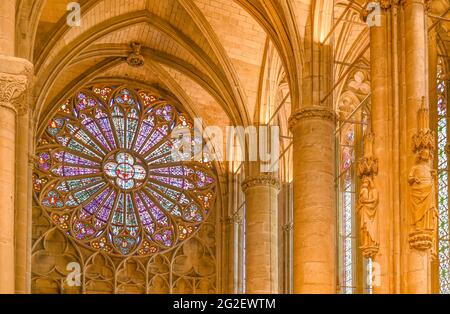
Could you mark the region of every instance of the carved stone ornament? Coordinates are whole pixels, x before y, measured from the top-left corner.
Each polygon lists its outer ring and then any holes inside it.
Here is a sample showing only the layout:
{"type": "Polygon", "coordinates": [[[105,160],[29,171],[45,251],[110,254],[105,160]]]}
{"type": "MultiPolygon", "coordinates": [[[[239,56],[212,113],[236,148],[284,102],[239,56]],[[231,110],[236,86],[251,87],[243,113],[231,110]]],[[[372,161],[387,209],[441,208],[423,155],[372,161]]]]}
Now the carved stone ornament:
{"type": "Polygon", "coordinates": [[[0,107],[8,108],[19,114],[22,114],[28,110],[28,87],[31,80],[32,72],[32,65],[27,60],[10,57],[2,57],[0,59],[0,107]]]}
{"type": "Polygon", "coordinates": [[[253,187],[262,186],[272,186],[276,188],[278,191],[280,188],[280,183],[279,179],[269,174],[262,174],[260,175],[247,177],[242,184],[242,189],[244,193],[248,189],[253,187]]]}
{"type": "Polygon", "coordinates": [[[294,226],[293,223],[294,222],[289,222],[285,224],[282,227],[283,231],[287,233],[291,232],[292,231],[294,226]]]}
{"type": "Polygon", "coordinates": [[[316,106],[311,106],[297,111],[293,113],[289,119],[289,128],[292,130],[300,121],[307,120],[326,120],[335,123],[336,119],[336,113],[332,109],[324,107],[316,106]]]}
{"type": "Polygon", "coordinates": [[[366,0],[362,8],[361,13],[361,19],[365,22],[366,22],[369,15],[373,10],[373,4],[379,4],[381,9],[389,9],[392,5],[396,5],[397,4],[399,0],[366,0]]]}
{"type": "Polygon", "coordinates": [[[133,67],[141,67],[144,65],[145,61],[145,60],[141,53],[141,45],[142,44],[133,42],[131,45],[133,52],[128,56],[127,61],[128,64],[133,67]]]}
{"type": "Polygon", "coordinates": [[[373,156],[374,133],[369,133],[364,136],[364,156],[358,161],[358,175],[361,180],[361,184],[357,206],[357,211],[360,221],[360,247],[362,254],[365,258],[374,258],[379,250],[378,212],[379,194],[374,184],[374,177],[378,172],[378,159],[373,156]]]}
{"type": "Polygon", "coordinates": [[[369,133],[364,136],[364,156],[359,160],[358,164],[357,173],[360,178],[366,177],[372,177],[378,174],[378,158],[374,157],[373,153],[374,133],[369,133]]]}
{"type": "Polygon", "coordinates": [[[222,222],[229,225],[232,224],[242,225],[243,223],[243,217],[239,213],[235,213],[231,215],[221,219],[222,222]]]}
{"type": "Polygon", "coordinates": [[[435,136],[428,126],[428,110],[423,106],[418,113],[418,122],[419,130],[413,137],[413,151],[416,155],[416,163],[411,169],[408,177],[409,189],[409,212],[411,227],[409,238],[410,247],[419,250],[428,250],[434,248],[438,219],[438,214],[436,202],[436,197],[437,173],[430,166],[433,161],[433,154],[435,147],[435,136]]]}

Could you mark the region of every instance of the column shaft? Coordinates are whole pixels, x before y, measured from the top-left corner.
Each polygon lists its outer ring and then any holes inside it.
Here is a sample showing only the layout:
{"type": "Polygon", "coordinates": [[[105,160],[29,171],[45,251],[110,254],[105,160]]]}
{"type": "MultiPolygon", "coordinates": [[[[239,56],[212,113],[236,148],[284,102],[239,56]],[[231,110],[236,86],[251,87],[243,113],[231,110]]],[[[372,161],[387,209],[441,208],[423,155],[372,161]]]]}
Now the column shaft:
{"type": "Polygon", "coordinates": [[[2,0],[0,3],[0,55],[15,56],[15,12],[16,0],[2,0]]]}
{"type": "Polygon", "coordinates": [[[30,283],[31,276],[30,269],[31,271],[28,247],[29,239],[31,236],[31,225],[29,225],[29,218],[31,215],[31,200],[29,192],[31,189],[31,173],[29,164],[30,131],[29,112],[25,111],[18,118],[17,142],[16,159],[18,167],[16,169],[16,209],[15,216],[16,220],[15,229],[16,234],[15,238],[16,244],[15,258],[16,284],[16,293],[29,293],[31,288],[30,283]]]}
{"type": "Polygon", "coordinates": [[[261,175],[254,177],[250,177],[245,180],[243,184],[243,188],[246,199],[246,292],[252,294],[257,294],[278,293],[279,284],[278,283],[278,199],[279,185],[278,180],[273,178],[268,175],[261,175]]]}
{"type": "Polygon", "coordinates": [[[296,112],[290,119],[290,126],[293,134],[294,212],[294,293],[336,293],[336,235],[335,168],[335,116],[333,111],[323,107],[313,106],[296,112]]]}
{"type": "MultiPolygon", "coordinates": [[[[21,245],[28,246],[29,240],[16,239],[15,228],[16,169],[22,167],[28,174],[28,159],[22,164],[16,159],[17,155],[17,113],[22,112],[27,106],[27,97],[28,85],[32,71],[32,66],[27,60],[10,57],[0,56],[0,154],[2,161],[0,164],[0,187],[0,204],[1,209],[0,224],[0,293],[15,293],[15,246],[19,240],[21,245]]],[[[25,193],[25,199],[29,199],[29,194],[25,193]]],[[[28,219],[22,223],[28,224],[28,219]]],[[[30,178],[22,178],[27,181],[30,178]]],[[[24,128],[28,128],[28,123],[24,128]]],[[[26,133],[28,137],[28,129],[26,133]]]]}
{"type": "Polygon", "coordinates": [[[14,109],[4,105],[0,107],[0,154],[2,161],[0,164],[0,184],[1,188],[0,193],[0,201],[2,213],[0,219],[0,271],[1,275],[0,286],[0,293],[14,293],[15,274],[14,245],[14,218],[15,180],[14,182],[15,175],[14,171],[15,167],[15,155],[16,117],[14,109]]]}
{"type": "Polygon", "coordinates": [[[377,254],[373,258],[373,262],[377,263],[374,269],[379,270],[379,278],[374,279],[373,293],[391,293],[393,288],[390,278],[393,272],[391,265],[392,253],[392,225],[394,220],[391,199],[391,190],[393,177],[391,174],[392,139],[391,126],[391,114],[390,110],[391,100],[389,96],[390,81],[389,76],[390,55],[388,15],[386,8],[382,8],[380,18],[381,24],[370,28],[371,73],[371,86],[372,94],[371,98],[372,114],[371,119],[372,125],[372,131],[374,135],[374,156],[378,161],[378,173],[374,177],[374,184],[379,196],[378,210],[378,229],[379,249],[377,254]]]}
{"type": "MultiPolygon", "coordinates": [[[[405,55],[406,119],[406,163],[408,170],[413,168],[416,163],[416,154],[411,150],[414,146],[413,137],[417,134],[419,127],[417,118],[419,110],[423,107],[428,108],[427,65],[427,32],[425,0],[404,0],[405,49],[405,55]]],[[[408,266],[406,276],[408,293],[431,293],[431,255],[429,250],[418,250],[407,246],[407,262],[408,266]]],[[[407,233],[411,232],[412,205],[410,199],[407,199],[407,233]]],[[[411,195],[412,185],[408,184],[408,195],[411,195]]],[[[403,182],[407,183],[407,178],[404,178],[403,182]]]]}

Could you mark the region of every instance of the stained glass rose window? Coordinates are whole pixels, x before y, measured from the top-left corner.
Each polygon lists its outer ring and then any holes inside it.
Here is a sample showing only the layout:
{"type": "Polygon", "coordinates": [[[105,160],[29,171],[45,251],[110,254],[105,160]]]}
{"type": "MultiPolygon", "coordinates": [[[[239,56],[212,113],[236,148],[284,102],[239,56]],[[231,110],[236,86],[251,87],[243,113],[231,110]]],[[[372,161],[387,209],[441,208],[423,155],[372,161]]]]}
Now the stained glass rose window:
{"type": "Polygon", "coordinates": [[[216,184],[210,162],[205,161],[179,160],[172,155],[172,148],[180,145],[180,139],[172,138],[172,132],[175,128],[182,127],[192,131],[192,124],[187,116],[166,101],[143,90],[120,87],[91,87],[77,93],[61,106],[49,122],[38,143],[33,181],[36,200],[48,215],[53,223],[76,241],[89,248],[120,256],[137,255],[147,255],[167,250],[190,237],[206,219],[213,205],[216,184]]]}

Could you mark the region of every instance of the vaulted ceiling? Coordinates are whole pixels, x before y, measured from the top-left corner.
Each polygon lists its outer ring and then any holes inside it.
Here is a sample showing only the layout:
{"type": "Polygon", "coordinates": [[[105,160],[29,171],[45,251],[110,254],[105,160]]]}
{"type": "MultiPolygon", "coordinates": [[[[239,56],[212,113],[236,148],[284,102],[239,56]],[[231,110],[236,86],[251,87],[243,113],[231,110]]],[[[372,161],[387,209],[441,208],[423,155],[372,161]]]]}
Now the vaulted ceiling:
{"type": "MultiPolygon", "coordinates": [[[[368,27],[361,22],[360,13],[364,0],[204,0],[79,0],[81,7],[81,27],[67,26],[67,0],[17,0],[17,24],[20,31],[16,49],[19,56],[30,59],[35,65],[36,82],[33,96],[37,122],[46,121],[54,108],[72,92],[83,85],[92,82],[106,82],[120,78],[153,88],[165,96],[181,103],[190,113],[203,119],[206,126],[247,125],[268,119],[280,103],[301,103],[301,90],[303,69],[308,47],[304,42],[305,38],[328,38],[326,44],[334,45],[335,81],[342,80],[341,88],[347,77],[351,76],[349,64],[362,60],[367,63],[371,55],[368,48],[368,27]],[[130,67],[125,60],[132,51],[131,42],[140,42],[146,65],[140,68],[130,67]],[[277,97],[269,96],[269,86],[277,97]]],[[[281,112],[286,124],[290,109],[281,112]]]]}
{"type": "MultiPolygon", "coordinates": [[[[195,0],[81,0],[81,27],[70,27],[66,21],[68,12],[66,0],[18,0],[18,25],[22,32],[17,48],[19,56],[31,59],[35,66],[36,81],[34,92],[37,120],[45,121],[55,107],[72,92],[86,83],[121,78],[143,84],[179,101],[192,113],[203,118],[205,124],[223,126],[232,124],[247,125],[254,122],[260,101],[259,96],[265,56],[270,46],[274,45],[282,60],[280,67],[293,74],[300,59],[300,45],[293,47],[292,40],[283,40],[291,37],[304,25],[310,8],[310,0],[289,1],[288,7],[284,1],[195,0]],[[126,58],[132,51],[131,42],[140,42],[146,66],[139,68],[130,67],[126,62],[126,58]],[[292,24],[287,31],[283,25],[292,24]]],[[[296,86],[294,74],[289,77],[289,83],[296,86]]]]}

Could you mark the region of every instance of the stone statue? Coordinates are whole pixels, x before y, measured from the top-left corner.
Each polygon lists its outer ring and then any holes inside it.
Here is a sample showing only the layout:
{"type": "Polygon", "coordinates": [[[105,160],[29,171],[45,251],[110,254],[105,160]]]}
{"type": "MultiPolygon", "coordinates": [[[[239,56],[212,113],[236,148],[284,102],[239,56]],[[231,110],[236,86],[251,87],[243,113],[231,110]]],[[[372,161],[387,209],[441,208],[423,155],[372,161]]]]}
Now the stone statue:
{"type": "Polygon", "coordinates": [[[435,191],[436,181],[436,171],[432,170],[429,164],[432,157],[432,152],[427,148],[425,148],[418,154],[416,166],[413,166],[409,174],[408,181],[411,187],[410,194],[410,198],[412,207],[411,214],[412,224],[416,230],[427,230],[432,231],[436,230],[438,213],[436,205],[436,195],[435,191]]]}
{"type": "Polygon", "coordinates": [[[378,191],[374,186],[372,178],[366,176],[362,178],[362,184],[360,190],[357,209],[360,219],[360,224],[361,234],[360,239],[361,243],[360,247],[364,256],[369,258],[378,252],[378,248],[379,244],[378,239],[378,219],[377,210],[379,199],[378,191]]]}

